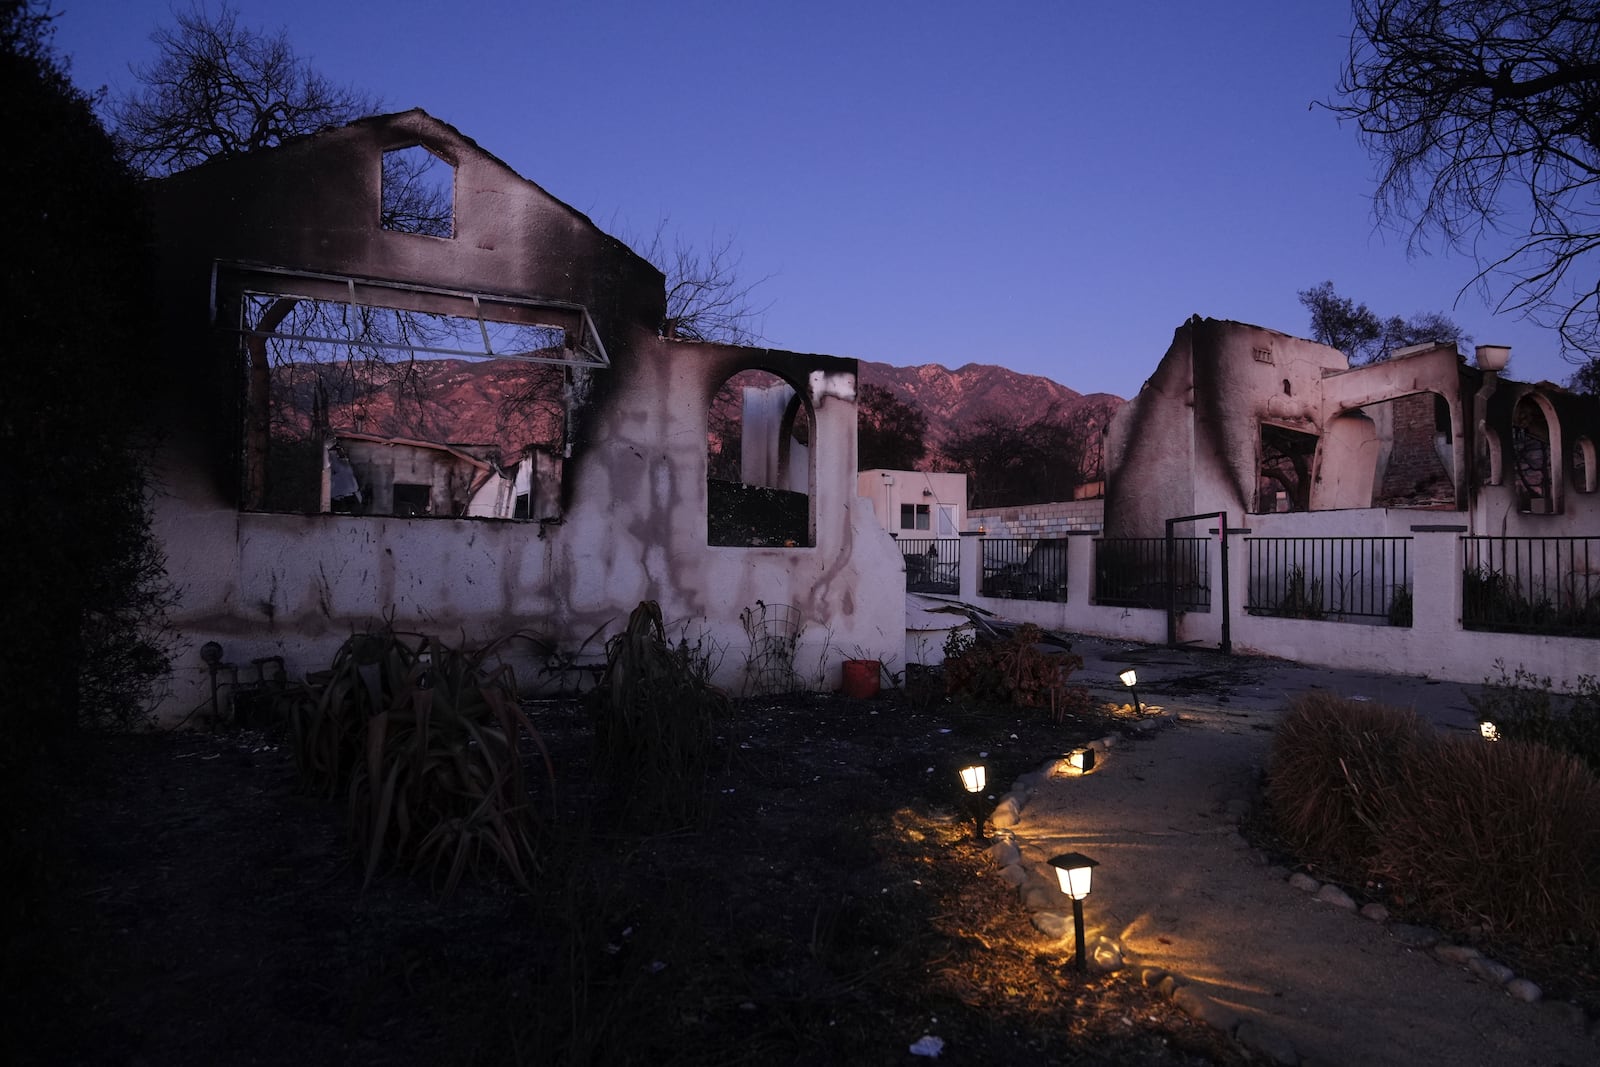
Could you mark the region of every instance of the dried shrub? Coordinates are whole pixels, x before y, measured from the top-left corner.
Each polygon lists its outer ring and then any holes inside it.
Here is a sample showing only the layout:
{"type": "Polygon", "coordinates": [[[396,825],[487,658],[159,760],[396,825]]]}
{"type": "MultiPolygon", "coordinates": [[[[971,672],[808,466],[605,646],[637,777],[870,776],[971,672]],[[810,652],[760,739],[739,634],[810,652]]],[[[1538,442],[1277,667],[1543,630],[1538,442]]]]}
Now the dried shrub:
{"type": "Polygon", "coordinates": [[[1480,924],[1536,942],[1550,943],[1574,937],[1586,940],[1600,934],[1600,780],[1578,759],[1537,744],[1516,742],[1486,743],[1474,738],[1440,738],[1404,765],[1403,805],[1392,812],[1369,871],[1372,875],[1417,896],[1431,910],[1460,925],[1480,924]]]}
{"type": "Polygon", "coordinates": [[[1082,657],[1072,653],[1043,653],[1037,647],[1042,633],[1036,625],[1024,624],[1002,641],[958,631],[952,632],[945,642],[944,678],[948,695],[1032,707],[1087,706],[1087,698],[1065,684],[1069,676],[1083,665],[1082,657]]]}
{"type": "MultiPolygon", "coordinates": [[[[388,631],[355,635],[341,646],[330,669],[286,695],[290,741],[304,783],[329,797],[347,789],[352,837],[364,860],[367,883],[389,861],[430,868],[448,896],[466,873],[482,878],[501,868],[525,888],[537,866],[536,829],[519,743],[525,738],[543,751],[540,739],[517,702],[515,680],[508,666],[491,667],[486,661],[493,647],[472,653],[447,647],[432,639],[388,631]]],[[[546,753],[547,780],[555,778],[546,753]]]]}
{"type": "Polygon", "coordinates": [[[609,782],[625,817],[638,824],[660,827],[692,826],[704,812],[716,721],[730,711],[727,695],[710,682],[713,661],[700,643],[690,644],[686,639],[668,644],[658,603],[642,602],[631,614],[626,628],[607,642],[607,665],[597,687],[588,694],[588,706],[595,723],[596,768],[609,782]]]}
{"type": "Polygon", "coordinates": [[[1323,692],[1296,696],[1277,730],[1269,760],[1266,794],[1280,833],[1306,858],[1346,869],[1359,869],[1377,850],[1388,813],[1397,806],[1403,766],[1430,740],[1430,728],[1411,711],[1367,702],[1352,702],[1323,692]]]}

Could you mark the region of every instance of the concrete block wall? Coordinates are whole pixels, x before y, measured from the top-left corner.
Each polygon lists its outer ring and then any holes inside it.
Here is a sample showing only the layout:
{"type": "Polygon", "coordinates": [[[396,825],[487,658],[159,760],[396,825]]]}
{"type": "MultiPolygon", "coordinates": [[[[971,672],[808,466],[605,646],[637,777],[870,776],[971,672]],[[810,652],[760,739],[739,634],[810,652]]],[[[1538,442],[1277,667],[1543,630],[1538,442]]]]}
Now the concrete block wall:
{"type": "Polygon", "coordinates": [[[971,531],[983,526],[988,537],[1040,539],[1054,538],[1087,531],[1097,532],[1103,527],[1104,499],[1076,500],[969,511],[966,526],[971,531]]]}

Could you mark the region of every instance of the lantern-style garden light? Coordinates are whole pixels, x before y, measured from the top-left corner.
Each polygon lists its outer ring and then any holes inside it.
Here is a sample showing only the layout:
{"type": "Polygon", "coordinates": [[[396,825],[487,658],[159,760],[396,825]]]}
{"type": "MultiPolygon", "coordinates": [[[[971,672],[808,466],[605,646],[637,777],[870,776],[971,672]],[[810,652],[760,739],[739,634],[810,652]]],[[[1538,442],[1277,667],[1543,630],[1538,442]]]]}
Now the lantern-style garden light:
{"type": "Polygon", "coordinates": [[[1095,749],[1085,747],[1072,750],[1067,755],[1068,766],[1077,774],[1085,774],[1094,768],[1096,759],[1095,749]]]}
{"type": "Polygon", "coordinates": [[[963,787],[971,797],[971,804],[974,822],[973,841],[980,843],[985,841],[982,829],[983,824],[981,794],[986,784],[986,767],[982,764],[973,764],[960,769],[959,774],[963,787]]]}
{"type": "Polygon", "coordinates": [[[1136,714],[1142,716],[1142,706],[1139,701],[1136,689],[1137,676],[1135,670],[1131,668],[1120,673],[1119,678],[1122,683],[1129,688],[1134,704],[1136,714]]]}
{"type": "Polygon", "coordinates": [[[1048,860],[1049,864],[1056,869],[1061,891],[1072,899],[1076,945],[1075,965],[1080,972],[1086,971],[1085,936],[1082,900],[1089,894],[1092,869],[1099,865],[1096,861],[1080,853],[1073,852],[1059,855],[1048,860]]]}
{"type": "Polygon", "coordinates": [[[1495,742],[1501,739],[1497,725],[1491,721],[1485,720],[1480,723],[1480,734],[1486,741],[1495,742]]]}

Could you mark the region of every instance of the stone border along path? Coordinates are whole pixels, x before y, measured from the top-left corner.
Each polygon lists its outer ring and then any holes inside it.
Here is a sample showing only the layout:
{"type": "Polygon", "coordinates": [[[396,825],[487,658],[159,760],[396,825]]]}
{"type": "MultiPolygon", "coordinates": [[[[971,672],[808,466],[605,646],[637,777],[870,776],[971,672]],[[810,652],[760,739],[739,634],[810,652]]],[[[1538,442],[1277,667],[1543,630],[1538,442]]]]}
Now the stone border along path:
{"type": "MultiPolygon", "coordinates": [[[[1095,768],[1080,773],[1063,758],[1048,759],[1038,770],[1021,775],[998,803],[987,824],[995,830],[987,854],[999,870],[999,877],[1017,889],[1036,929],[1047,936],[1071,942],[1075,935],[1069,900],[1060,889],[1055,870],[1046,863],[1050,851],[1031,841],[1020,824],[1027,805],[1046,780],[1087,777],[1105,771],[1109,754],[1123,739],[1110,734],[1083,746],[1096,752],[1095,768]]],[[[1242,1018],[1239,1012],[1205,992],[1178,971],[1146,963],[1117,938],[1086,932],[1086,964],[1091,972],[1103,974],[1136,967],[1140,983],[1157,990],[1192,1017],[1230,1036],[1244,1049],[1273,1063],[1298,1067],[1345,1062],[1325,1049],[1301,1049],[1282,1029],[1256,1018],[1242,1018]]],[[[1510,998],[1532,1004],[1543,1000],[1539,986],[1467,945],[1450,943],[1432,928],[1388,922],[1389,913],[1381,904],[1371,903],[1359,909],[1360,916],[1383,926],[1401,946],[1430,953],[1436,961],[1463,969],[1484,982],[1500,987],[1510,998]]],[[[1320,883],[1308,875],[1266,865],[1266,856],[1250,848],[1237,828],[1252,807],[1251,799],[1238,795],[1225,803],[1230,845],[1273,880],[1283,882],[1322,903],[1357,915],[1357,903],[1337,885],[1320,883]]],[[[1579,1004],[1551,1000],[1544,1008],[1560,1022],[1592,1037],[1600,1036],[1600,1020],[1589,1020],[1579,1004]]],[[[1145,705],[1146,717],[1129,723],[1135,739],[1153,736],[1159,728],[1176,725],[1164,708],[1145,705]]],[[[1095,896],[1092,892],[1085,905],[1092,916],[1095,896]]]]}

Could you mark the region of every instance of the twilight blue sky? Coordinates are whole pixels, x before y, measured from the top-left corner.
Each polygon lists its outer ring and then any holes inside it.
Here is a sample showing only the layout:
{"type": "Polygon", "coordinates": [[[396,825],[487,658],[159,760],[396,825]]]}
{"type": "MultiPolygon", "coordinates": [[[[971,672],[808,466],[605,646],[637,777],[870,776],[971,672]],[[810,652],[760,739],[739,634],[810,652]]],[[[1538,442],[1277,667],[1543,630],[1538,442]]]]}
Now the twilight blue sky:
{"type": "MultiPolygon", "coordinates": [[[[1481,342],[1513,344],[1511,377],[1565,381],[1574,368],[1560,358],[1554,332],[1493,310],[1470,284],[1475,264],[1460,253],[1408,258],[1403,235],[1375,229],[1369,197],[1374,171],[1353,131],[1310,103],[1331,95],[1346,48],[1347,0],[1045,2],[634,0],[385,0],[235,0],[243,23],[288,33],[323,73],[380,97],[387,110],[424,107],[611,232],[629,239],[653,233],[661,219],[696,244],[731,238],[766,310],[761,330],[773,346],[902,364],[983,362],[1048,376],[1077,390],[1131,396],[1153,370],[1177,326],[1195,312],[1305,335],[1309,324],[1295,293],[1326,279],[1383,315],[1444,310],[1481,342]]],[[[56,43],[81,88],[125,90],[135,83],[129,67],[152,59],[151,29],[172,19],[170,0],[57,0],[56,43]]]]}

